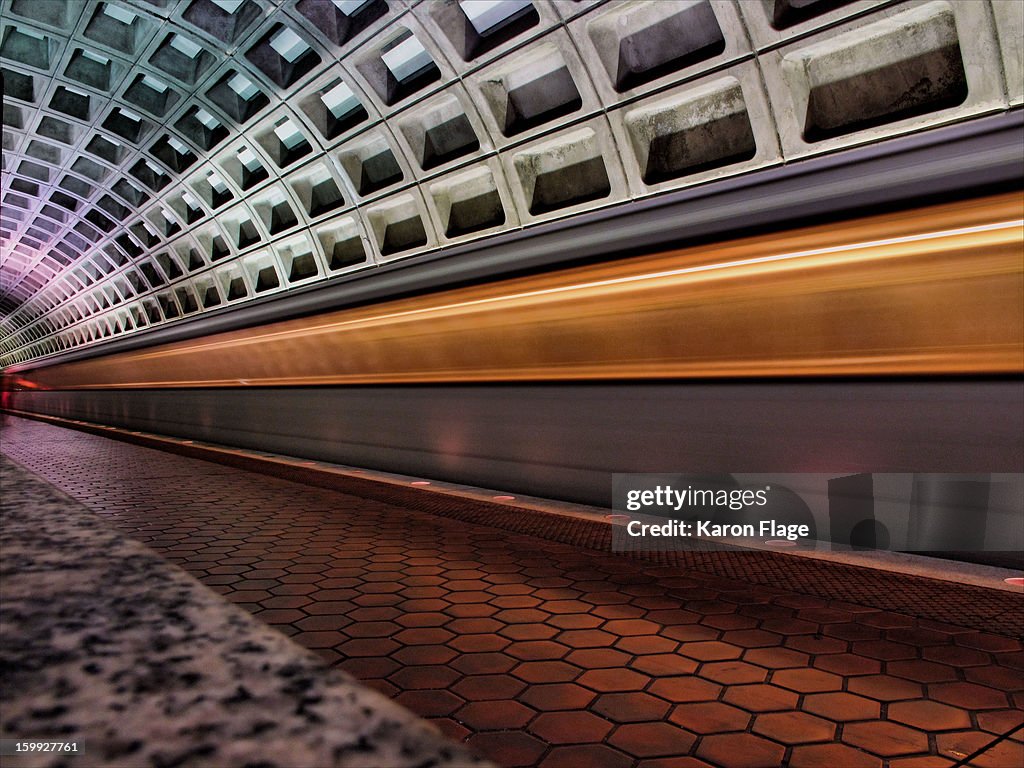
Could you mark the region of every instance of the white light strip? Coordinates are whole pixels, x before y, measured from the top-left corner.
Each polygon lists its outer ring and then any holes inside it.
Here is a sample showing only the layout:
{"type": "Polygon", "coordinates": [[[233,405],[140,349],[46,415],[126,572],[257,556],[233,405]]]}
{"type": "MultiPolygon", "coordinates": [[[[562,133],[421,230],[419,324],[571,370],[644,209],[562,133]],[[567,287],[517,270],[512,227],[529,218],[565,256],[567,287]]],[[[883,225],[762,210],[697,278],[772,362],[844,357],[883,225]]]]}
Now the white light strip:
{"type": "Polygon", "coordinates": [[[208,184],[218,193],[224,193],[227,189],[226,184],[222,178],[214,171],[210,171],[207,175],[208,184]]]}
{"type": "Polygon", "coordinates": [[[284,27],[270,41],[270,46],[283,58],[290,63],[293,63],[301,57],[310,47],[291,28],[284,27]]]}
{"type": "Polygon", "coordinates": [[[229,14],[234,14],[238,11],[239,7],[243,4],[244,0],[210,0],[216,5],[229,14]]]}
{"type": "Polygon", "coordinates": [[[415,35],[411,35],[398,45],[381,55],[382,60],[397,80],[403,82],[409,79],[419,72],[433,63],[430,56],[415,35]]]}
{"type": "Polygon", "coordinates": [[[169,86],[157,79],[149,75],[143,75],[142,79],[142,83],[151,89],[161,94],[165,93],[168,90],[169,86]]]}
{"type": "Polygon", "coordinates": [[[333,4],[344,14],[350,17],[356,14],[363,8],[369,4],[373,0],[333,0],[333,4]]]}
{"type": "Polygon", "coordinates": [[[41,41],[46,39],[43,34],[29,28],[15,27],[16,30],[21,34],[30,38],[41,41]]]}
{"type": "Polygon", "coordinates": [[[325,93],[321,94],[320,99],[335,118],[341,118],[353,111],[361,105],[359,101],[354,95],[349,86],[343,82],[340,83],[325,93]]]}
{"type": "Polygon", "coordinates": [[[182,35],[174,34],[171,39],[170,45],[174,48],[188,57],[194,59],[198,56],[202,49],[200,46],[182,35]]]}
{"type": "Polygon", "coordinates": [[[238,150],[237,155],[239,161],[248,171],[254,171],[261,167],[258,160],[249,148],[245,148],[238,150]]]}
{"type": "Polygon", "coordinates": [[[184,155],[190,151],[187,146],[174,137],[168,135],[167,140],[168,145],[172,147],[178,154],[184,155]]]}
{"type": "Polygon", "coordinates": [[[274,132],[285,146],[287,149],[293,149],[304,140],[302,135],[298,128],[290,119],[286,120],[274,128],[274,132]]]}
{"type": "Polygon", "coordinates": [[[246,100],[250,100],[258,93],[258,89],[255,84],[242,74],[238,73],[228,80],[229,88],[242,98],[246,100]]]}
{"type": "Polygon", "coordinates": [[[214,130],[220,126],[219,121],[212,115],[202,108],[198,108],[195,114],[196,121],[198,121],[209,130],[214,130]]]}
{"type": "Polygon", "coordinates": [[[81,54],[83,57],[99,64],[106,66],[110,64],[110,59],[107,58],[99,54],[94,53],[90,51],[82,49],[81,54]]]}
{"type": "Polygon", "coordinates": [[[103,13],[108,16],[125,25],[131,25],[137,18],[136,14],[130,12],[116,5],[112,5],[108,3],[103,6],[103,13]]]}
{"type": "Polygon", "coordinates": [[[531,0],[460,0],[460,7],[478,34],[483,35],[493,28],[522,12],[531,5],[531,0]]]}

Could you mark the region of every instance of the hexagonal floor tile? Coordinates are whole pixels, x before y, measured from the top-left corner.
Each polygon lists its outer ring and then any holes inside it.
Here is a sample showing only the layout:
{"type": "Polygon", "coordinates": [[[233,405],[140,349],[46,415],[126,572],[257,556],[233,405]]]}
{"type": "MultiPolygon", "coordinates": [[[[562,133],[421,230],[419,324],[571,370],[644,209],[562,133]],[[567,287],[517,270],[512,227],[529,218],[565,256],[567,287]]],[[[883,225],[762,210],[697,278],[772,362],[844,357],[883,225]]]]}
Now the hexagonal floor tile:
{"type": "Polygon", "coordinates": [[[694,735],[672,724],[662,722],[621,725],[607,741],[612,745],[637,758],[686,755],[697,739],[694,735]]]}

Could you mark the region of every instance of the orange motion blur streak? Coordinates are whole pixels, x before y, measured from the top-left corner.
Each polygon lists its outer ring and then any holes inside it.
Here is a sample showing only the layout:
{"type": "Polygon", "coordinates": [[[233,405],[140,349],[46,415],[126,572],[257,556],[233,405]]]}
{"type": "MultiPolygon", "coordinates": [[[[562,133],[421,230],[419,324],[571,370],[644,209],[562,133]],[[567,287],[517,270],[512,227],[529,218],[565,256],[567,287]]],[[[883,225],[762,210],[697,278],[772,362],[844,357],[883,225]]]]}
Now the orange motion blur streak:
{"type": "Polygon", "coordinates": [[[427,295],[31,371],[25,376],[51,388],[231,386],[688,377],[910,374],[1018,373],[1024,370],[1024,205],[1020,194],[1005,195],[694,248],[427,295]]]}

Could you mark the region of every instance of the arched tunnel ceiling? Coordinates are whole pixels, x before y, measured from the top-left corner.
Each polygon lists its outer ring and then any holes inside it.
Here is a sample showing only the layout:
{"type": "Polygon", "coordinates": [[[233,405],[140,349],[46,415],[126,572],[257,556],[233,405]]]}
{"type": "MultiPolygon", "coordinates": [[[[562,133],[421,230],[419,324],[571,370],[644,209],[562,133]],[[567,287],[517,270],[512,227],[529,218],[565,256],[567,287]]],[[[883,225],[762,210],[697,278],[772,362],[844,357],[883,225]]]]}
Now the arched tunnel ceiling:
{"type": "Polygon", "coordinates": [[[0,0],[0,54],[4,76],[2,216],[0,223],[0,365],[22,363],[313,283],[586,211],[1020,105],[1024,101],[1021,5],[1015,0],[948,2],[944,0],[653,0],[0,0]]]}

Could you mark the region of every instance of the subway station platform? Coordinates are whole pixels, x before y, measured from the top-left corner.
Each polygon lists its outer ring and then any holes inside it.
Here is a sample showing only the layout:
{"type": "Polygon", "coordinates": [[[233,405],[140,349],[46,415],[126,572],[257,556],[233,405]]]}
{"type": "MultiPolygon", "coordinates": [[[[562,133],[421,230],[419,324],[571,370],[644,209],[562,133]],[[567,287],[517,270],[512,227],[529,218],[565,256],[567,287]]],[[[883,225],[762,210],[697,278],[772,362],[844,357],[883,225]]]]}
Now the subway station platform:
{"type": "MultiPolygon", "coordinates": [[[[876,572],[812,562],[793,570],[784,555],[724,558],[721,565],[650,562],[614,554],[585,527],[562,521],[515,531],[499,516],[448,515],[435,498],[420,507],[341,493],[35,421],[7,416],[3,429],[5,537],[34,540],[35,551],[5,549],[4,611],[28,612],[34,595],[20,590],[24,559],[82,558],[70,528],[82,524],[94,538],[132,538],[108,552],[113,574],[131,557],[143,573],[164,573],[171,562],[277,631],[269,633],[225,606],[233,631],[257,633],[296,658],[330,690],[351,685],[334,671],[315,667],[283,635],[438,727],[453,744],[423,736],[414,717],[406,723],[435,752],[419,762],[376,757],[343,765],[462,765],[472,753],[502,766],[662,768],[676,767],[869,766],[1002,768],[1024,763],[1024,647],[1020,640],[1021,594],[893,574],[886,599],[876,572]],[[829,598],[831,578],[846,599],[829,598]],[[878,606],[888,598],[900,611],[878,606]]],[[[20,683],[7,689],[2,735],[5,739],[34,715],[30,692],[63,662],[20,644],[28,633],[58,633],[71,605],[61,605],[56,593],[39,597],[39,617],[55,626],[6,622],[3,645],[6,665],[27,653],[33,670],[12,670],[20,683]]],[[[58,722],[87,722],[117,691],[106,682],[75,679],[79,693],[67,699],[58,722]]],[[[200,586],[186,587],[176,574],[182,611],[198,617],[199,644],[225,622],[200,586]]],[[[290,765],[324,765],[306,746],[308,739],[337,740],[341,717],[298,731],[290,765]]],[[[158,618],[167,606],[139,574],[118,584],[119,598],[158,618]]],[[[93,639],[78,654],[116,646],[125,628],[82,618],[93,639]]],[[[197,752],[180,753],[178,765],[271,764],[197,752]]],[[[142,714],[168,693],[158,681],[130,704],[142,714]]],[[[258,670],[246,666],[230,684],[258,691],[258,670]]],[[[204,711],[201,725],[217,724],[220,713],[204,711]]]]}

